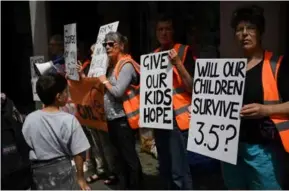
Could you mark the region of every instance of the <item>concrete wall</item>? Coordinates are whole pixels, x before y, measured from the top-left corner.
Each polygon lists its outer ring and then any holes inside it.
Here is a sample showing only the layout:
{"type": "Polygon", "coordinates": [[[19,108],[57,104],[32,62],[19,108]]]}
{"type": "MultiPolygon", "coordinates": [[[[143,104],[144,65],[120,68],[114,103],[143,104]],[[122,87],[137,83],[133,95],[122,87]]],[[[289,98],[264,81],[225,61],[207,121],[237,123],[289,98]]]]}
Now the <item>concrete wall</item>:
{"type": "MultiPolygon", "coordinates": [[[[48,25],[49,23],[47,19],[47,10],[48,10],[46,6],[48,4],[44,1],[29,1],[30,12],[31,32],[32,37],[33,53],[34,54],[30,56],[41,56],[43,55],[45,60],[48,60],[48,37],[48,25]]],[[[41,102],[37,101],[36,100],[35,105],[36,109],[40,109],[42,106],[41,102]]]]}
{"type": "Polygon", "coordinates": [[[48,31],[47,24],[48,26],[46,11],[47,13],[46,2],[44,1],[29,1],[30,11],[31,31],[32,35],[33,51],[34,56],[41,55],[45,56],[46,61],[48,58],[48,31]]]}
{"type": "Polygon", "coordinates": [[[245,2],[247,1],[241,2],[237,2],[222,1],[220,4],[220,51],[221,57],[237,57],[242,55],[236,44],[233,31],[230,26],[230,22],[232,13],[237,7],[247,4],[255,4],[260,6],[264,8],[264,13],[266,21],[266,27],[265,32],[263,36],[263,42],[264,48],[268,48],[268,49],[277,53],[283,53],[285,50],[285,27],[288,23],[285,16],[286,6],[284,6],[283,2],[272,2],[274,1],[266,2],[245,2]]]}

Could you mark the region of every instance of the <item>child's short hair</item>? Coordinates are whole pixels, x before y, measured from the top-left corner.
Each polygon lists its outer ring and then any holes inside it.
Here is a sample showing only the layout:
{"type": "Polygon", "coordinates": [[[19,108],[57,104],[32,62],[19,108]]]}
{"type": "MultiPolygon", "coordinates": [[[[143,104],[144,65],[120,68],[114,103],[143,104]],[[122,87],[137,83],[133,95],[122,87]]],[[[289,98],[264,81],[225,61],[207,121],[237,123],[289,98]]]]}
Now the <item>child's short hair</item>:
{"type": "Polygon", "coordinates": [[[61,76],[63,75],[56,73],[58,74],[50,74],[41,76],[38,80],[36,84],[36,91],[41,101],[46,105],[51,105],[56,102],[55,101],[56,96],[58,93],[62,93],[67,87],[67,81],[64,76],[61,76]]]}
{"type": "Polygon", "coordinates": [[[168,13],[162,13],[158,15],[156,20],[156,24],[158,24],[160,22],[171,22],[173,27],[173,31],[176,27],[176,19],[172,14],[168,13]]]}

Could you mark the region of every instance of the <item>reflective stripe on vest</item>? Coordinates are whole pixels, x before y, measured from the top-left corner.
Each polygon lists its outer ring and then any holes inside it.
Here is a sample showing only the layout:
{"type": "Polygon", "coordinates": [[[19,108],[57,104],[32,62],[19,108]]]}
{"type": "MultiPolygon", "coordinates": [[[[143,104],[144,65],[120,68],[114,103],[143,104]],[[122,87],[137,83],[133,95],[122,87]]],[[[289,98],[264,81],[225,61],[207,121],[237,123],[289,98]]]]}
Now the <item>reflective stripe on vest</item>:
{"type": "Polygon", "coordinates": [[[282,103],[280,100],[271,100],[269,101],[264,101],[264,104],[267,105],[279,104],[282,103]]]}
{"type": "Polygon", "coordinates": [[[191,105],[189,104],[187,105],[186,105],[178,109],[175,109],[174,112],[176,116],[177,116],[183,113],[188,112],[188,107],[191,105]]]}
{"type": "Polygon", "coordinates": [[[176,88],[174,88],[173,91],[173,95],[177,94],[181,94],[186,92],[184,88],[180,87],[176,88]]]}
{"type": "MultiPolygon", "coordinates": [[[[277,81],[277,77],[279,68],[282,58],[282,56],[278,57],[272,54],[271,52],[265,51],[264,62],[263,61],[262,74],[262,80],[264,96],[264,104],[269,105],[274,104],[278,104],[282,103],[282,100],[279,94],[277,81]]],[[[285,150],[289,153],[289,117],[283,116],[273,115],[275,116],[270,116],[270,118],[273,122],[278,131],[283,145],[285,150]]]]}
{"type": "MultiPolygon", "coordinates": [[[[276,126],[279,132],[285,131],[289,130],[289,121],[285,121],[283,122],[277,123],[276,126]]],[[[288,141],[289,143],[289,138],[288,141]]]]}
{"type": "Polygon", "coordinates": [[[184,63],[185,59],[184,55],[185,57],[185,51],[187,46],[183,45],[180,45],[178,52],[178,54],[179,58],[183,61],[181,62],[184,63]]]}
{"type": "MultiPolygon", "coordinates": [[[[139,85],[137,86],[130,85],[125,92],[125,93],[123,96],[123,107],[127,117],[128,121],[129,124],[132,129],[135,129],[139,127],[138,123],[139,121],[139,99],[140,87],[139,85]]],[[[134,60],[132,60],[130,56],[126,56],[123,58],[117,63],[116,68],[114,72],[115,77],[117,78],[121,69],[125,63],[130,62],[133,66],[137,73],[139,74],[139,67],[134,60]]]]}
{"type": "Polygon", "coordinates": [[[274,78],[277,79],[277,71],[278,73],[277,69],[277,65],[279,57],[275,55],[272,55],[270,60],[270,64],[273,75],[274,73],[274,78]]]}
{"type": "Polygon", "coordinates": [[[131,118],[139,114],[139,110],[137,110],[130,113],[128,113],[125,115],[129,118],[131,118]]]}

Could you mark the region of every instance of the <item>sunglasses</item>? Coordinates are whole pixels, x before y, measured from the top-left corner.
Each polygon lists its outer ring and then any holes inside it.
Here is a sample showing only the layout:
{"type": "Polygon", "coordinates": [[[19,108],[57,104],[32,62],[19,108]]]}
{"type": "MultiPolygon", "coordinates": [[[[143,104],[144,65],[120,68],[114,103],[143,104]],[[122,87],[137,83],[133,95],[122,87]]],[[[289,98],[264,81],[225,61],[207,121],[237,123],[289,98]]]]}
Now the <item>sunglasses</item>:
{"type": "Polygon", "coordinates": [[[109,47],[113,47],[115,43],[116,42],[107,42],[102,44],[104,48],[105,47],[108,45],[109,47]]]}

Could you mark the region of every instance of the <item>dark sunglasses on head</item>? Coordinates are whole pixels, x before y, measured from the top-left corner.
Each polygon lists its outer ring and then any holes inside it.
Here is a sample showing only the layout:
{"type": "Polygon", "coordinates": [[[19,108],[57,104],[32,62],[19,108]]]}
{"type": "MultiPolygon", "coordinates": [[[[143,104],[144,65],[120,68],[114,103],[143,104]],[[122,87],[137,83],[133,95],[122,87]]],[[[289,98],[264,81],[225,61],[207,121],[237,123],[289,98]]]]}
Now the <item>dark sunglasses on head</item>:
{"type": "Polygon", "coordinates": [[[102,44],[104,48],[105,47],[108,45],[109,47],[113,47],[115,43],[116,42],[107,42],[102,44]]]}

